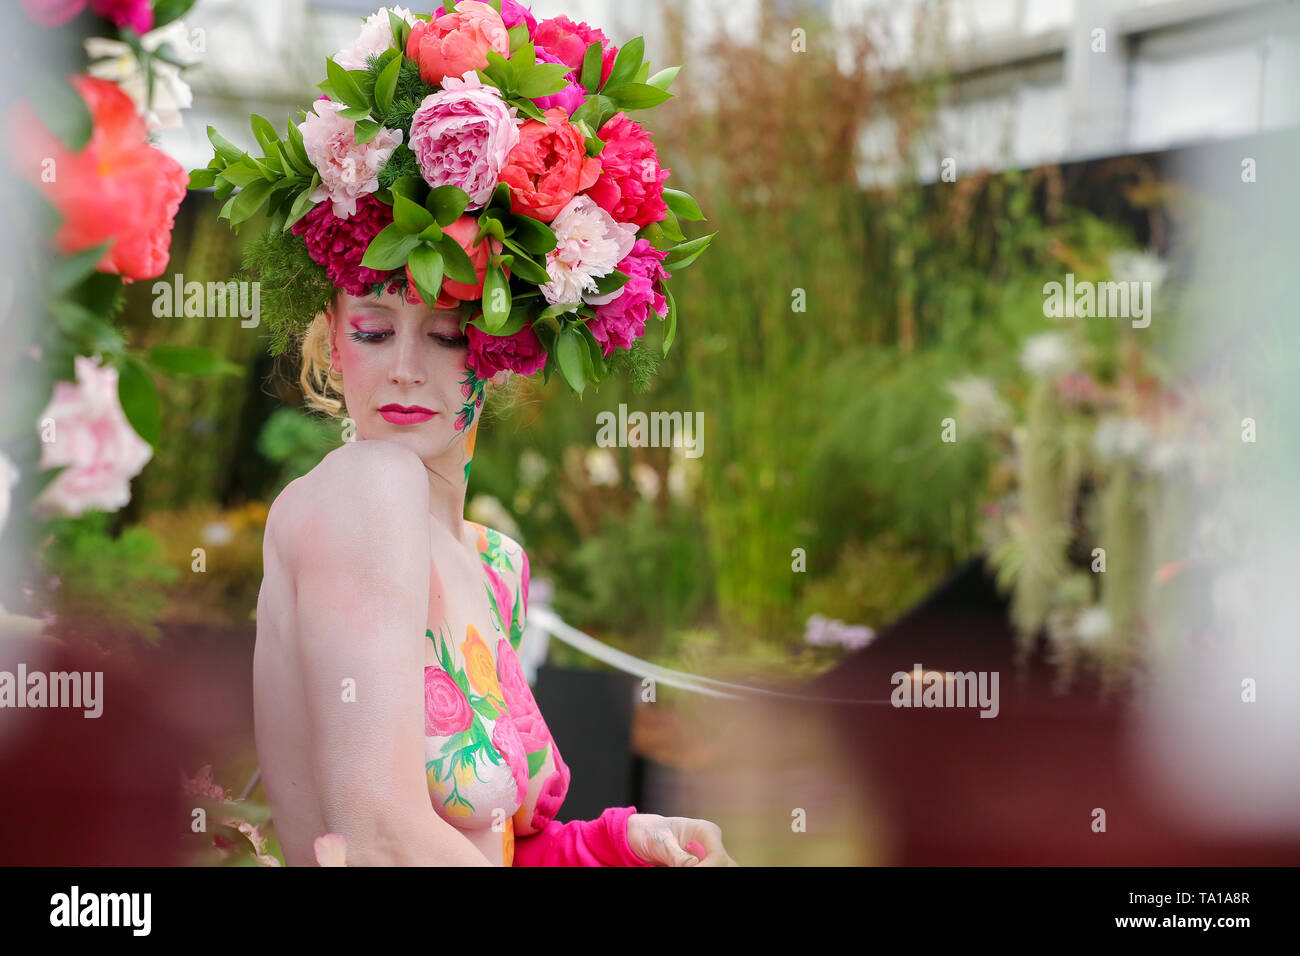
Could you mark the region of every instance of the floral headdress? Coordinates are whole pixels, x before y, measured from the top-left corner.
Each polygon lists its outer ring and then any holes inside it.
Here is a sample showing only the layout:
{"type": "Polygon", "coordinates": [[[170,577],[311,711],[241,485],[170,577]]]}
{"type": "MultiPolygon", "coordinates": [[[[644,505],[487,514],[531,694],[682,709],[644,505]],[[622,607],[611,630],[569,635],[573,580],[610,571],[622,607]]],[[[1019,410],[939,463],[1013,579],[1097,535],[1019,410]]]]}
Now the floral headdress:
{"type": "Polygon", "coordinates": [[[216,154],[207,167],[191,171],[190,188],[214,188],[234,229],[265,208],[270,230],[245,248],[245,268],[258,278],[272,354],[282,354],[340,288],[357,297],[391,292],[441,308],[460,308],[471,370],[482,380],[503,369],[549,378],[555,367],[579,394],[614,367],[627,368],[642,389],[658,359],[640,345],[650,311],[664,322],[663,354],[675,337],[676,303],[665,281],[704,251],[712,235],[686,241],[677,220],[705,218],[691,195],[668,187],[649,133],[626,113],[662,104],[678,66],[650,75],[642,37],[615,48],[601,31],[561,16],[539,22],[515,0],[463,0],[450,10],[415,16],[400,6],[371,14],[354,43],[327,60],[323,94],[281,140],[270,122],[254,113],[250,125],[264,155],[256,159],[207,127],[216,154]]]}

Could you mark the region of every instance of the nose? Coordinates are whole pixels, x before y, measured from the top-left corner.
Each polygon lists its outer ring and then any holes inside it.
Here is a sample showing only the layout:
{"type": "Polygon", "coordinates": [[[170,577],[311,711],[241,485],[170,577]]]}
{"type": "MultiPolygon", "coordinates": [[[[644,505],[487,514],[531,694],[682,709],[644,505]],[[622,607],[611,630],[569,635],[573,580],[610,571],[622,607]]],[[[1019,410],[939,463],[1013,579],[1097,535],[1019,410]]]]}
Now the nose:
{"type": "Polygon", "coordinates": [[[404,386],[422,384],[426,377],[420,350],[420,343],[414,335],[399,335],[390,372],[390,380],[396,385],[404,386]]]}

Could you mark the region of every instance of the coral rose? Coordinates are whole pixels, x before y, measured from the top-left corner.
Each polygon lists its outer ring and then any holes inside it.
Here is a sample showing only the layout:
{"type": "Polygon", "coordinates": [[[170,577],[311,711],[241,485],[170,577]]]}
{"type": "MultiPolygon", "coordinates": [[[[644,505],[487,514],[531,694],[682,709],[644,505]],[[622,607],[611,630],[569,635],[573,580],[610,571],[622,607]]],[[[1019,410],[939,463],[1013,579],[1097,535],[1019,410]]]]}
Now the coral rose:
{"type": "Polygon", "coordinates": [[[565,110],[559,106],[545,110],[546,123],[531,119],[520,127],[520,140],[511,153],[498,179],[511,187],[511,211],[549,224],[576,194],[590,188],[597,180],[601,171],[601,158],[587,156],[585,139],[580,130],[569,122],[565,110]]]}
{"type": "Polygon", "coordinates": [[[417,21],[407,42],[406,57],[418,64],[422,79],[431,85],[439,85],[445,76],[461,76],[468,70],[484,69],[488,66],[487,54],[490,49],[508,58],[510,50],[509,34],[500,14],[489,5],[479,0],[462,0],[453,11],[431,21],[417,21]]]}
{"type": "Polygon", "coordinates": [[[42,124],[28,103],[19,101],[10,116],[9,137],[18,170],[40,188],[63,217],[54,239],[59,253],[72,254],[114,240],[97,267],[100,271],[120,274],[127,282],[158,277],[167,265],[175,217],[188,188],[189,175],[177,161],[147,142],[147,126],[130,97],[111,81],[74,74],[69,80],[88,105],[93,125],[90,139],[80,152],[71,152],[42,124]]]}

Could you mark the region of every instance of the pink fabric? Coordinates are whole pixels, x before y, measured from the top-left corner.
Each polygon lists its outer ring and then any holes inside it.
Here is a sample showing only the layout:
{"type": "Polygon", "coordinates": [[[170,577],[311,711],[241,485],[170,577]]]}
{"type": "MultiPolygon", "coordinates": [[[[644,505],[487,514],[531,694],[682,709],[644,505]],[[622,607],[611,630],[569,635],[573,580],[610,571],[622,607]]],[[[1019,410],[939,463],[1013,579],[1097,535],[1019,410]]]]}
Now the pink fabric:
{"type": "Polygon", "coordinates": [[[614,807],[604,811],[600,817],[592,821],[551,822],[539,832],[525,837],[515,837],[513,866],[654,866],[633,853],[627,841],[627,819],[636,812],[636,807],[614,807]]]}

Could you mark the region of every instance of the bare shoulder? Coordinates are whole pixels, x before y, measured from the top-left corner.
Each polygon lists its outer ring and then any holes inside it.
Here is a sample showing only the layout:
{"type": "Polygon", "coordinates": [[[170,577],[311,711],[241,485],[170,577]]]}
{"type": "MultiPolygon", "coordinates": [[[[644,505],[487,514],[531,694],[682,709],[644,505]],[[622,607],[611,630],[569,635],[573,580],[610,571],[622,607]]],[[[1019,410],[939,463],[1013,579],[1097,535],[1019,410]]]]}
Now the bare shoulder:
{"type": "Polygon", "coordinates": [[[413,518],[428,514],[428,479],[423,463],[413,451],[399,444],[381,440],[365,440],[345,443],[324,456],[314,469],[288,483],[269,508],[266,525],[267,545],[278,549],[292,564],[300,552],[299,543],[312,542],[312,552],[321,553],[323,544],[346,545],[362,537],[382,537],[388,533],[412,532],[421,526],[413,518]]]}

